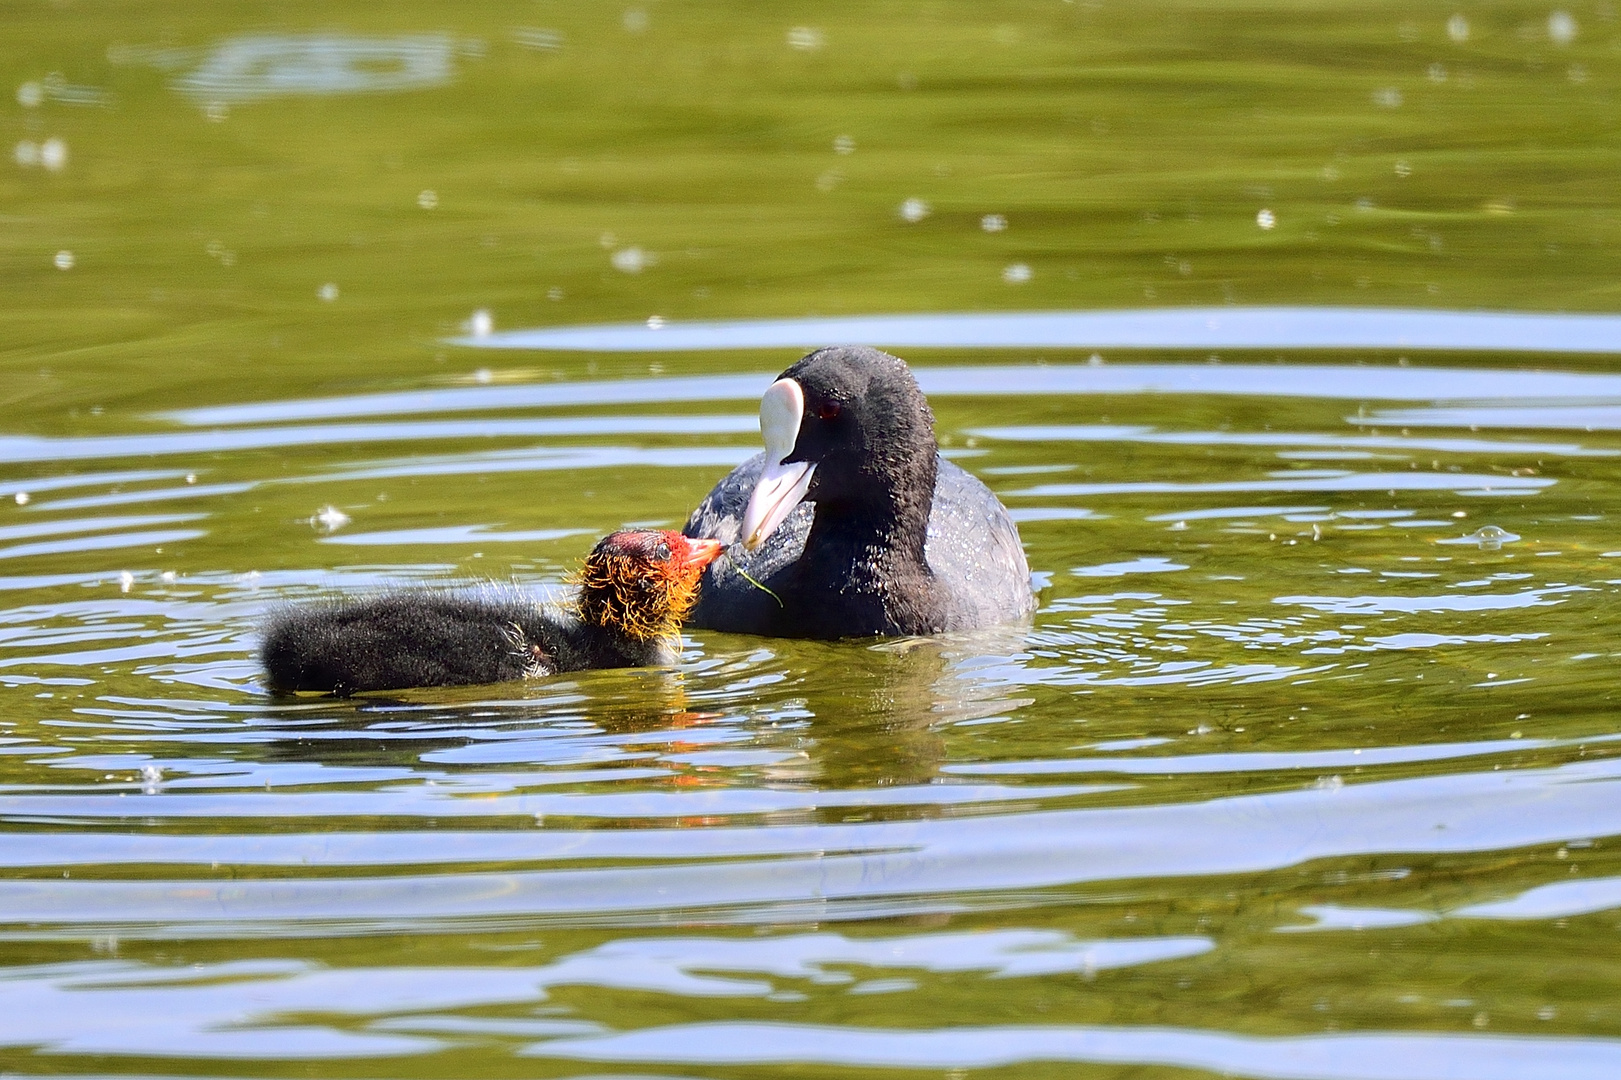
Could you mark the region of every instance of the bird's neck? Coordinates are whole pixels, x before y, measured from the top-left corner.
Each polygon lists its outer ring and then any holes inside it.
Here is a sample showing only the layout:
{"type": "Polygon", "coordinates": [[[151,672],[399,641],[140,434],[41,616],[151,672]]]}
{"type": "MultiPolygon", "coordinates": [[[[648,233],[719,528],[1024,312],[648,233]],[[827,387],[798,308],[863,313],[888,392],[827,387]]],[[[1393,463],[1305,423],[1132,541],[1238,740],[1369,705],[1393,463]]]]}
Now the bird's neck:
{"type": "MultiPolygon", "coordinates": [[[[805,597],[799,611],[841,610],[869,608],[861,624],[885,626],[885,633],[922,634],[937,631],[946,606],[944,590],[927,564],[926,545],[934,478],[932,468],[919,496],[917,486],[891,489],[866,502],[818,505],[796,578],[808,585],[834,582],[840,603],[830,604],[827,597],[805,597]]],[[[829,633],[817,636],[841,636],[833,626],[829,633]]]]}

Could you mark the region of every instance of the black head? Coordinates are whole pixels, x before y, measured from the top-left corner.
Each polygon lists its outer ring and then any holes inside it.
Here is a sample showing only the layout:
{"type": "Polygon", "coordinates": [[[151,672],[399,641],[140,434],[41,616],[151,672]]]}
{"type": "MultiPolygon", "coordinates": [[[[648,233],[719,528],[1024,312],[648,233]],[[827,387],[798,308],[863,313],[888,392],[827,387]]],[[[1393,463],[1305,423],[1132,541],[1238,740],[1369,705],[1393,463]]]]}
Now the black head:
{"type": "Polygon", "coordinates": [[[762,399],[762,431],[767,447],[767,467],[751,501],[744,528],[746,539],[757,545],[800,500],[817,502],[819,521],[824,513],[872,516],[878,520],[926,522],[935,481],[937,448],[932,411],[906,364],[898,358],[870,347],[836,347],[817,350],[787,369],[762,399]]]}

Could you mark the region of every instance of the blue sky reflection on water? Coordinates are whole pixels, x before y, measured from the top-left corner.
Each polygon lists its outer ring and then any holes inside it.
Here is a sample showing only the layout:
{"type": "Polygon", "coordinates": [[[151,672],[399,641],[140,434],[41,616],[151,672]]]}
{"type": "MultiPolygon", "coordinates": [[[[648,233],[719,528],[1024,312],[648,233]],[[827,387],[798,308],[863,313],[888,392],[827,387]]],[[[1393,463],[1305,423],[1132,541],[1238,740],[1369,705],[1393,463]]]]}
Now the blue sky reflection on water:
{"type": "Polygon", "coordinates": [[[453,339],[458,344],[480,348],[617,352],[790,348],[812,348],[828,344],[870,344],[888,348],[1365,349],[1607,354],[1621,352],[1621,316],[1419,309],[1310,307],[1234,307],[1204,308],[908,314],[687,323],[656,321],[640,324],[553,327],[497,332],[453,339]]]}

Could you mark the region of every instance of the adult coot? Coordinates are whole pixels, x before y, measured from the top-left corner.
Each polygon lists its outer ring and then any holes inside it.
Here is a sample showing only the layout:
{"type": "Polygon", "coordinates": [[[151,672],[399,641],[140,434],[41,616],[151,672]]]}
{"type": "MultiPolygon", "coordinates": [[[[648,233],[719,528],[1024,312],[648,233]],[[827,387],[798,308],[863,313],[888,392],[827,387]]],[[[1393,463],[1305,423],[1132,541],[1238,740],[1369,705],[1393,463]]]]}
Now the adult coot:
{"type": "Polygon", "coordinates": [[[760,407],[764,451],[732,471],[704,499],[684,527],[686,535],[725,543],[729,556],[710,565],[689,624],[712,629],[775,636],[818,638],[920,634],[979,628],[1027,620],[1034,608],[1029,572],[1016,527],[1003,506],[979,480],[939,456],[928,403],[904,361],[870,347],[837,347],[815,351],[792,366],[766,391],[760,407]]]}
{"type": "Polygon", "coordinates": [[[489,683],[590,668],[653,666],[675,662],[681,622],[691,609],[702,571],[722,550],[717,542],[689,539],[674,531],[618,531],[599,541],[582,565],[577,596],[569,607],[551,611],[517,595],[463,595],[425,590],[398,591],[371,598],[288,607],[269,616],[259,652],[272,690],[317,690],[343,694],[374,690],[489,683]]]}

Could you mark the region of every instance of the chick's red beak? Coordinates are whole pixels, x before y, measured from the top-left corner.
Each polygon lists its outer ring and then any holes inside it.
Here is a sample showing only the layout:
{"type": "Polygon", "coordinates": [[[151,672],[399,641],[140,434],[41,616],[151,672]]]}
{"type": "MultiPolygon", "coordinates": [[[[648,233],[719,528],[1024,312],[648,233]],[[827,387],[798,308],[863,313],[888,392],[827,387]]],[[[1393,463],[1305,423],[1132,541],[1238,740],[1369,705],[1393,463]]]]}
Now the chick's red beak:
{"type": "Polygon", "coordinates": [[[699,539],[683,538],[687,548],[686,556],[680,560],[682,567],[702,569],[713,561],[723,552],[724,548],[720,542],[712,539],[699,539]]]}

